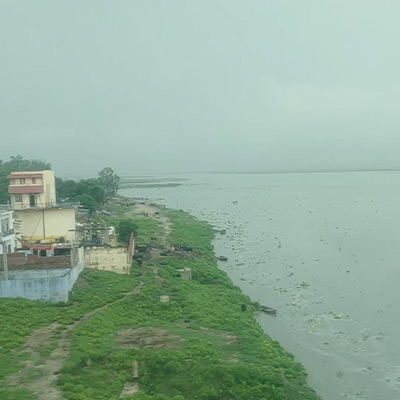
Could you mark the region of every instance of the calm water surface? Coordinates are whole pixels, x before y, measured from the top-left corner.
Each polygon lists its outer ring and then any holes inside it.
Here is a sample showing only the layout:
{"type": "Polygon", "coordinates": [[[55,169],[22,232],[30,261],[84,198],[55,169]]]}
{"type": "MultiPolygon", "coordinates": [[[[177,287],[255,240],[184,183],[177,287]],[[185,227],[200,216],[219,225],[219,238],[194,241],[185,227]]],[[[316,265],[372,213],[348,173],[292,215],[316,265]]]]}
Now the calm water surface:
{"type": "Polygon", "coordinates": [[[326,400],[348,399],[389,400],[400,399],[400,334],[398,314],[400,303],[400,173],[370,172],[364,173],[233,175],[187,175],[183,185],[175,188],[125,189],[121,194],[149,198],[167,206],[187,210],[228,233],[217,237],[214,244],[217,255],[226,255],[229,262],[220,262],[220,266],[242,290],[254,300],[278,309],[279,315],[275,317],[260,315],[257,319],[265,331],[296,356],[309,372],[309,384],[326,400]]]}

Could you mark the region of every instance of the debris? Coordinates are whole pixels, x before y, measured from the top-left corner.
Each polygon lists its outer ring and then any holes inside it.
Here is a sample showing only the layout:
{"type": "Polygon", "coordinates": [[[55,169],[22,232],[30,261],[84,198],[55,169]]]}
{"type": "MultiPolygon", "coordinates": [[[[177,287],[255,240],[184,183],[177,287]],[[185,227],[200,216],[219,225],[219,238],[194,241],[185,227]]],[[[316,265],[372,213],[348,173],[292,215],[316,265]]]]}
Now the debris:
{"type": "Polygon", "coordinates": [[[276,315],[277,314],[277,310],[273,308],[266,306],[260,305],[260,310],[265,313],[273,315],[276,315]]]}

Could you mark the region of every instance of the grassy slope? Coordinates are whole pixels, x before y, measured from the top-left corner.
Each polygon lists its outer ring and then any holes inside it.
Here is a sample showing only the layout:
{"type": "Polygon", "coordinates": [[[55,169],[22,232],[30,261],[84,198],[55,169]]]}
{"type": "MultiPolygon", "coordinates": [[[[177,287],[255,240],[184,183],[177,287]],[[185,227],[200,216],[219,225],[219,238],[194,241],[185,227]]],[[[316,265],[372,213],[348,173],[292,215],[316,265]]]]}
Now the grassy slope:
{"type": "MultiPolygon", "coordinates": [[[[305,370],[290,355],[263,333],[251,314],[253,307],[249,301],[221,270],[217,268],[212,246],[213,230],[206,224],[195,220],[186,213],[170,212],[172,227],[170,242],[192,246],[202,255],[189,259],[167,257],[143,268],[133,265],[132,276],[121,276],[107,272],[85,271],[70,302],[64,307],[36,302],[7,299],[0,301],[0,324],[2,328],[0,358],[8,361],[0,364],[0,388],[2,384],[1,378],[19,368],[18,361],[23,358],[23,338],[36,327],[58,321],[64,326],[79,319],[89,310],[111,302],[136,286],[140,280],[144,282],[141,291],[101,310],[71,331],[72,346],[70,355],[64,366],[58,382],[67,400],[117,399],[125,383],[131,380],[132,360],[139,362],[139,385],[141,393],[135,396],[137,400],[164,399],[278,399],[319,399],[307,385],[305,370]],[[120,349],[116,343],[117,332],[123,329],[140,327],[162,328],[179,339],[175,348],[142,348],[120,349]],[[193,281],[183,281],[176,277],[176,268],[192,267],[193,281]],[[158,296],[167,294],[171,302],[160,304],[158,296]],[[248,303],[248,311],[243,313],[240,308],[241,303],[248,303]],[[158,276],[153,273],[153,268],[158,268],[158,276]]],[[[8,398],[0,390],[0,398],[33,399],[28,393],[8,391],[8,398]]]]}

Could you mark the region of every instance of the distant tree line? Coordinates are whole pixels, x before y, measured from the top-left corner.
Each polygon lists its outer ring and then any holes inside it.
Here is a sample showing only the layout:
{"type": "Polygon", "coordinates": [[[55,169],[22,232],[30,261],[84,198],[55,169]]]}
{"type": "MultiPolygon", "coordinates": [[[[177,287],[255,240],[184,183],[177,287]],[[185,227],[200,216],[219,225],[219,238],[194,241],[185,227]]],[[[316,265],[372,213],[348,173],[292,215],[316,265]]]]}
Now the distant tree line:
{"type": "Polygon", "coordinates": [[[108,199],[116,195],[118,190],[120,177],[116,175],[111,167],[107,167],[98,172],[98,178],[80,179],[82,180],[77,181],[69,179],[65,180],[56,177],[56,190],[58,199],[63,200],[78,200],[82,206],[92,212],[101,205],[105,203],[108,199]]]}
{"type": "MultiPolygon", "coordinates": [[[[111,167],[107,167],[98,172],[98,178],[82,179],[78,181],[69,179],[56,178],[56,191],[58,200],[64,200],[79,201],[83,207],[92,212],[106,201],[117,193],[120,179],[118,175],[116,175],[111,167]]],[[[11,157],[9,161],[5,161],[0,160],[0,204],[9,202],[8,186],[9,182],[7,176],[14,171],[27,171],[50,170],[52,165],[44,160],[38,160],[34,159],[28,160],[19,155],[11,157]]]]}

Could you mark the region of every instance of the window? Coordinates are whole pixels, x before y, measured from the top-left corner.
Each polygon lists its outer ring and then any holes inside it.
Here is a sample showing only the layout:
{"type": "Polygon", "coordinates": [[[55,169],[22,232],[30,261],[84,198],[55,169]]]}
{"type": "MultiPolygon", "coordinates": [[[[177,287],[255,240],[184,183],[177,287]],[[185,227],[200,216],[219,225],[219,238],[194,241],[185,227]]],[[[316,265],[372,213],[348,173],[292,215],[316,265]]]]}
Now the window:
{"type": "Polygon", "coordinates": [[[21,178],[20,180],[20,184],[25,184],[25,178],[21,178]]]}
{"type": "Polygon", "coordinates": [[[32,183],[35,184],[36,182],[36,178],[32,178],[32,183]]]}
{"type": "Polygon", "coordinates": [[[18,203],[22,203],[22,195],[20,194],[16,194],[15,197],[15,202],[18,203]]]}
{"type": "Polygon", "coordinates": [[[7,232],[9,229],[9,223],[8,219],[4,220],[2,222],[2,232],[7,232]]]}

